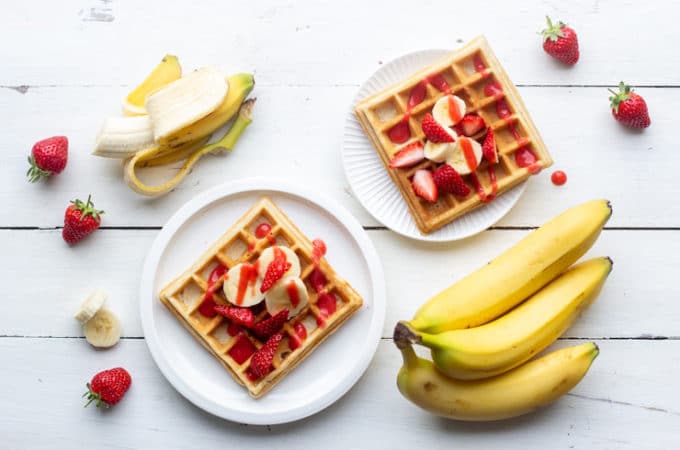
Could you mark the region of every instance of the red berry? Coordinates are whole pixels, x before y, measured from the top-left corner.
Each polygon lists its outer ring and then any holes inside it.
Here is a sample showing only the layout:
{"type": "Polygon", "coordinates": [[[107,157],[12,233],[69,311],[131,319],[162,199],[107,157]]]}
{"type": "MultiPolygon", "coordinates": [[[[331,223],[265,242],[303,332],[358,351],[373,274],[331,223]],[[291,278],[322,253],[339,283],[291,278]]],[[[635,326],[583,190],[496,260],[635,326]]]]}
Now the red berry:
{"type": "Polygon", "coordinates": [[[62,233],[63,239],[70,244],[75,244],[98,229],[100,225],[101,219],[100,215],[105,211],[96,210],[91,200],[91,196],[88,196],[87,202],[85,203],[78,199],[71,202],[72,204],[66,209],[64,221],[64,227],[62,233]]]}
{"type": "Polygon", "coordinates": [[[228,305],[216,305],[212,308],[215,312],[227,318],[232,322],[239,325],[242,325],[249,328],[253,326],[255,318],[254,313],[250,310],[251,309],[228,305]]]}
{"type": "Polygon", "coordinates": [[[423,145],[420,141],[416,141],[405,146],[396,153],[391,160],[389,166],[392,168],[401,168],[413,166],[421,161],[425,158],[423,145]]]}
{"type": "Polygon", "coordinates": [[[252,331],[261,339],[267,338],[278,332],[281,329],[288,319],[289,310],[285,308],[273,316],[272,316],[255,324],[252,328],[252,331]]]}
{"type": "Polygon", "coordinates": [[[438,190],[433,178],[432,172],[426,169],[417,170],[412,179],[412,187],[416,195],[430,202],[435,202],[438,197],[438,190]]]}
{"type": "Polygon", "coordinates": [[[626,85],[623,81],[619,83],[619,92],[608,90],[614,95],[609,98],[613,116],[616,120],[625,125],[634,128],[645,128],[650,126],[651,122],[645,100],[636,93],[633,92],[631,87],[626,85]]]}
{"type": "Polygon", "coordinates": [[[433,175],[435,184],[440,191],[451,193],[458,196],[467,196],[471,190],[465,183],[462,177],[449,164],[444,164],[435,171],[433,175]]]}
{"type": "Polygon", "coordinates": [[[578,39],[575,31],[560,21],[555,24],[553,24],[550,18],[546,16],[548,28],[541,31],[543,38],[543,48],[545,52],[566,64],[573,65],[579,60],[579,54],[578,39]]]}
{"type": "Polygon", "coordinates": [[[435,143],[439,143],[454,142],[455,140],[454,136],[435,120],[433,116],[428,112],[422,119],[421,125],[423,132],[428,140],[435,143]]]}
{"type": "Polygon", "coordinates": [[[498,163],[498,155],[496,143],[494,133],[491,127],[489,127],[482,146],[482,152],[484,157],[489,163],[494,164],[498,163]]]}
{"type": "Polygon", "coordinates": [[[554,185],[560,186],[565,184],[567,180],[567,176],[565,172],[558,170],[554,172],[553,172],[551,176],[551,180],[554,185]]]}
{"type": "Polygon", "coordinates": [[[461,134],[468,137],[473,136],[482,130],[486,125],[484,121],[481,117],[476,114],[466,114],[461,121],[461,122],[456,125],[456,128],[460,130],[461,134]]]}
{"type": "Polygon", "coordinates": [[[278,248],[274,248],[274,258],[267,267],[260,290],[264,293],[272,287],[291,267],[291,263],[287,261],[285,253],[278,248]]]}
{"type": "Polygon", "coordinates": [[[250,370],[257,378],[264,378],[271,370],[272,366],[272,362],[276,353],[276,351],[283,337],[282,333],[276,333],[270,337],[266,343],[251,357],[250,370]]]}
{"type": "Polygon", "coordinates": [[[312,286],[316,292],[322,291],[327,283],[327,279],[321,270],[316,267],[309,276],[309,280],[312,286]]]}
{"type": "Polygon", "coordinates": [[[97,407],[114,405],[120,401],[130,386],[131,382],[131,378],[129,373],[125,369],[118,367],[97,373],[87,385],[88,391],[82,397],[87,397],[88,401],[85,406],[87,406],[95,400],[97,407]]]}
{"type": "Polygon", "coordinates": [[[55,136],[40,141],[34,144],[31,154],[28,159],[30,166],[27,175],[30,182],[35,182],[44,177],[48,177],[53,174],[57,174],[63,171],[67,163],[68,155],[68,139],[64,136],[55,136]]]}

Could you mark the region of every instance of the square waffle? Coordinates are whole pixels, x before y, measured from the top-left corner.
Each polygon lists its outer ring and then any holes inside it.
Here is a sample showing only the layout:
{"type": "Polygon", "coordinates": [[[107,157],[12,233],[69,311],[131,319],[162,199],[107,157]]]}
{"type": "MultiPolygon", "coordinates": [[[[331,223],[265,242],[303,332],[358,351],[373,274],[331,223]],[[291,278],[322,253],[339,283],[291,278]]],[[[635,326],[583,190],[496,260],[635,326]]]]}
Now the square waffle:
{"type": "MultiPolygon", "coordinates": [[[[191,333],[227,370],[238,383],[246,387],[252,397],[259,398],[267,392],[362,306],[362,298],[348,283],[339,276],[322,256],[315,265],[312,243],[270,198],[263,197],[192,264],[190,268],[162,289],[160,299],[165,305],[191,333]],[[309,294],[309,303],[297,316],[290,318],[281,331],[284,337],[277,349],[269,374],[262,379],[254,379],[248,369],[251,357],[240,363],[231,356],[230,350],[236,345],[258,349],[266,343],[245,327],[235,332],[230,326],[229,320],[220,315],[210,318],[198,311],[207,291],[209,274],[220,265],[230,268],[241,262],[254,262],[265,248],[272,245],[283,245],[293,250],[300,260],[301,275],[309,294]],[[316,268],[323,273],[327,284],[318,293],[311,283],[309,277],[316,268]],[[317,302],[323,292],[335,298],[335,311],[331,313],[329,308],[320,308],[317,302]],[[258,240],[255,235],[255,228],[264,221],[271,225],[271,231],[267,237],[258,240]],[[291,337],[296,339],[296,328],[303,324],[307,336],[295,349],[291,348],[291,337]]],[[[221,289],[223,278],[214,283],[213,301],[218,304],[228,304],[221,289]]],[[[256,323],[269,317],[263,302],[251,308],[256,314],[256,323]]]]}
{"type": "MultiPolygon", "coordinates": [[[[486,203],[551,164],[552,160],[519,94],[484,37],[480,36],[431,65],[423,68],[408,78],[385,89],[359,102],[355,107],[355,114],[394,182],[399,188],[413,218],[421,232],[426,234],[436,230],[464,214],[486,203]],[[464,197],[441,192],[437,200],[431,203],[417,196],[412,189],[411,179],[418,169],[434,170],[439,164],[425,160],[410,168],[389,168],[389,162],[398,151],[414,141],[424,142],[425,138],[420,125],[423,116],[430,111],[437,100],[450,92],[465,101],[467,113],[477,113],[494,132],[500,161],[492,165],[483,159],[475,174],[463,177],[471,193],[464,197]],[[423,82],[425,86],[425,97],[413,99],[413,94],[419,87],[421,95],[423,82]],[[390,136],[401,136],[398,144],[394,143],[390,136]]],[[[485,135],[481,131],[479,136],[472,137],[478,140],[485,135]]]]}

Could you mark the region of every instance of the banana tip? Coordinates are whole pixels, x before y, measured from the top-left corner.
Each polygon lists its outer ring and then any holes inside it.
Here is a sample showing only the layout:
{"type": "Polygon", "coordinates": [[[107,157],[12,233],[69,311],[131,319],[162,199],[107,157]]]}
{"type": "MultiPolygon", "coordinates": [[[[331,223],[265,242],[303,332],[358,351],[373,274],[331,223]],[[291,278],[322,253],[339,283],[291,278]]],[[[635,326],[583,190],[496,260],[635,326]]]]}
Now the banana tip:
{"type": "Polygon", "coordinates": [[[400,350],[412,344],[420,341],[420,337],[412,331],[409,327],[406,322],[401,321],[396,324],[394,329],[393,338],[395,344],[400,350]]]}
{"type": "Polygon", "coordinates": [[[593,347],[592,358],[593,360],[599,355],[600,351],[599,347],[596,343],[592,342],[593,347]]]}
{"type": "Polygon", "coordinates": [[[614,264],[614,262],[612,258],[608,256],[604,257],[608,260],[610,267],[610,273],[613,268],[614,264]]]}

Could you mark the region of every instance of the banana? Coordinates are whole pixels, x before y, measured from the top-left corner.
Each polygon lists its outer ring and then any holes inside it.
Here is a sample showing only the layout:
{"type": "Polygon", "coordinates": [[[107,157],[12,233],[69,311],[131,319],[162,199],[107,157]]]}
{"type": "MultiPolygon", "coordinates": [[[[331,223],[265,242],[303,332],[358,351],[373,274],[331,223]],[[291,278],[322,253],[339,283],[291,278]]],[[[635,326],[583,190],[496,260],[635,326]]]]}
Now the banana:
{"type": "Polygon", "coordinates": [[[397,385],[402,395],[418,406],[434,414],[452,419],[466,421],[489,421],[511,418],[531,412],[554,401],[572,389],[584,376],[599,352],[598,347],[593,343],[586,343],[555,351],[496,377],[473,381],[463,381],[451,379],[438,371],[432,362],[418,357],[411,346],[407,344],[401,348],[404,363],[398,374],[397,385]]]}
{"type": "MultiPolygon", "coordinates": [[[[456,142],[437,143],[427,140],[424,146],[424,154],[425,158],[438,163],[442,163],[448,159],[452,156],[457,147],[456,142]]],[[[456,133],[451,132],[452,134],[456,133]]]]}
{"type": "Polygon", "coordinates": [[[128,116],[141,115],[147,114],[144,106],[146,98],[149,94],[177,79],[181,78],[181,67],[177,57],[173,55],[165,55],[162,60],[145,79],[142,83],[138,86],[123,100],[122,105],[123,113],[128,116]]]}
{"type": "Polygon", "coordinates": [[[419,309],[414,317],[407,325],[414,330],[431,333],[478,326],[498,317],[532,295],[579,259],[594,243],[612,212],[610,204],[605,200],[595,200],[573,207],[531,233],[527,237],[483,267],[465,277],[432,298],[419,309]]]}
{"type": "Polygon", "coordinates": [[[287,308],[289,312],[288,318],[296,316],[308,305],[308,292],[304,282],[297,276],[292,277],[286,277],[280,280],[265,293],[265,301],[267,312],[273,316],[287,308]]]}
{"type": "Polygon", "coordinates": [[[574,266],[506,315],[479,327],[447,331],[437,334],[413,332],[401,323],[395,329],[395,341],[404,339],[430,348],[433,361],[441,372],[456,379],[467,380],[486,378],[505,372],[518,366],[546,348],[564,333],[585,308],[596,298],[613,267],[610,258],[596,258],[574,266]]]}
{"type": "Polygon", "coordinates": [[[112,312],[105,308],[101,308],[92,318],[83,325],[83,329],[86,340],[93,346],[99,348],[106,348],[111,347],[119,341],[121,334],[121,328],[119,320],[112,312]]]}
{"type": "Polygon", "coordinates": [[[258,276],[257,270],[251,264],[245,263],[241,263],[234,266],[228,271],[223,284],[223,291],[228,301],[236,306],[245,307],[253,306],[261,302],[264,298],[264,293],[261,292],[262,278],[258,276]]]}
{"type": "Polygon", "coordinates": [[[475,140],[465,136],[458,136],[455,142],[455,146],[453,150],[446,158],[446,163],[452,167],[461,175],[466,175],[475,171],[481,161],[482,155],[482,146],[475,140]]]}
{"type": "MultiPolygon", "coordinates": [[[[198,121],[217,109],[223,102],[228,92],[228,85],[224,77],[216,68],[204,67],[170,83],[149,95],[146,99],[145,107],[153,125],[155,139],[159,141],[198,121]]],[[[196,136],[193,140],[201,136],[196,136]]]]}
{"type": "Polygon", "coordinates": [[[298,258],[294,251],[284,246],[272,246],[263,250],[258,260],[258,272],[260,277],[264,278],[268,267],[275,257],[275,252],[281,251],[285,256],[287,262],[291,264],[290,268],[284,273],[283,277],[298,277],[301,272],[301,266],[298,258]]]}
{"type": "Polygon", "coordinates": [[[129,157],[138,151],[144,149],[154,146],[154,134],[151,119],[147,116],[129,116],[125,117],[109,117],[104,123],[98,134],[93,154],[97,156],[124,159],[129,157]]]}
{"type": "Polygon", "coordinates": [[[466,113],[466,102],[456,95],[446,95],[435,102],[432,111],[433,118],[444,127],[451,127],[460,121],[466,113]]]}
{"type": "Polygon", "coordinates": [[[238,111],[239,107],[254,87],[254,79],[253,74],[241,73],[230,76],[226,80],[229,87],[226,96],[220,106],[215,110],[206,116],[196,122],[185,127],[175,132],[171,135],[160,139],[161,144],[176,146],[191,140],[196,140],[210,135],[234,117],[238,111]]]}
{"type": "Polygon", "coordinates": [[[84,324],[94,317],[97,312],[102,308],[107,298],[107,294],[101,290],[95,290],[84,300],[73,317],[82,324],[84,324]]]}

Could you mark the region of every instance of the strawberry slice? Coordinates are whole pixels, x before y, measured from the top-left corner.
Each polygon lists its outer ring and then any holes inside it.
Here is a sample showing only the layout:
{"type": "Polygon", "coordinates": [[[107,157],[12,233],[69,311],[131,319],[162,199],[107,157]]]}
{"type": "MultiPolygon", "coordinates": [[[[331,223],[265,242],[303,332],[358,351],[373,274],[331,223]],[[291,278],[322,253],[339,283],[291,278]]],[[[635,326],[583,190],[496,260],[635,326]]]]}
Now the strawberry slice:
{"type": "Polygon", "coordinates": [[[483,129],[486,125],[484,121],[481,117],[476,114],[466,114],[461,121],[457,126],[462,134],[469,137],[474,135],[483,129]]]}
{"type": "Polygon", "coordinates": [[[227,318],[233,323],[244,326],[249,328],[253,326],[255,318],[254,313],[250,309],[227,305],[216,305],[213,307],[213,311],[227,318]]]}
{"type": "Polygon", "coordinates": [[[275,315],[270,317],[255,324],[252,328],[252,330],[256,335],[262,339],[267,338],[278,332],[288,319],[289,310],[286,307],[275,315]]]}
{"type": "Polygon", "coordinates": [[[439,143],[454,142],[454,137],[443,126],[438,123],[430,113],[427,113],[423,118],[421,125],[423,131],[425,135],[428,140],[435,143],[439,143]]]}
{"type": "Polygon", "coordinates": [[[272,363],[278,347],[283,337],[282,333],[273,334],[262,347],[254,353],[251,359],[250,367],[249,367],[252,374],[259,379],[264,377],[272,370],[272,363]]]}
{"type": "Polygon", "coordinates": [[[291,263],[287,261],[285,253],[279,250],[274,252],[274,258],[268,266],[266,270],[260,290],[263,293],[270,289],[291,267],[291,263]]]}
{"type": "Polygon", "coordinates": [[[489,127],[486,136],[482,145],[482,152],[485,159],[491,163],[495,164],[499,162],[497,148],[494,134],[493,129],[489,127]]]}
{"type": "Polygon", "coordinates": [[[424,153],[424,147],[422,143],[417,141],[407,145],[398,151],[391,160],[389,166],[392,168],[401,168],[413,166],[421,161],[425,158],[424,153]]]}
{"type": "Polygon", "coordinates": [[[435,171],[433,175],[434,181],[438,189],[443,192],[448,192],[458,196],[467,196],[471,190],[465,183],[460,174],[451,166],[447,164],[444,164],[435,171]]]}
{"type": "Polygon", "coordinates": [[[416,195],[430,202],[435,202],[438,197],[438,191],[431,171],[424,169],[420,169],[414,175],[412,181],[412,186],[416,195]]]}

